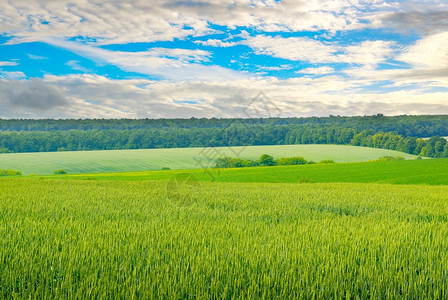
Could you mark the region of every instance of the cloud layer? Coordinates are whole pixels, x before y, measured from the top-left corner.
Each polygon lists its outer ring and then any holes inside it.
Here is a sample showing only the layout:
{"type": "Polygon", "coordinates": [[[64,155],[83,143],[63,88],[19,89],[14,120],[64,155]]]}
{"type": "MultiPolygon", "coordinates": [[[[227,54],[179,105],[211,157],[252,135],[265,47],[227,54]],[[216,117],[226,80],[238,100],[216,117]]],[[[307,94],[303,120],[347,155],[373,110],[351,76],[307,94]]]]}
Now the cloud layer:
{"type": "Polygon", "coordinates": [[[368,20],[362,10],[369,9],[377,10],[382,7],[374,0],[336,1],[326,0],[322,1],[314,0],[309,1],[286,0],[279,2],[271,0],[261,1],[242,0],[230,1],[217,0],[201,1],[163,1],[159,0],[149,1],[98,1],[80,0],[75,2],[66,0],[54,1],[38,0],[29,2],[2,0],[2,13],[0,17],[0,31],[16,38],[11,42],[39,40],[43,38],[59,38],[76,37],[95,38],[101,43],[111,44],[133,42],[149,42],[209,34],[215,30],[208,25],[214,24],[230,28],[249,27],[268,32],[283,31],[351,30],[365,27],[368,20]]]}
{"type": "Polygon", "coordinates": [[[260,92],[264,92],[286,116],[329,115],[447,113],[448,85],[448,4],[442,0],[431,1],[421,0],[400,1],[362,0],[320,1],[272,0],[146,1],[38,0],[29,2],[0,0],[0,30],[3,43],[0,55],[0,118],[49,117],[65,118],[92,117],[218,117],[243,116],[244,105],[260,92]]]}
{"type": "Polygon", "coordinates": [[[333,76],[314,78],[281,80],[275,79],[246,79],[227,81],[168,82],[137,79],[133,80],[112,80],[102,77],[89,75],[48,76],[43,80],[11,80],[0,83],[0,99],[10,99],[1,103],[0,117],[6,117],[13,112],[18,117],[44,118],[48,117],[63,118],[117,118],[126,117],[130,118],[191,117],[268,117],[272,113],[262,110],[256,115],[247,115],[244,110],[249,104],[264,107],[264,103],[251,103],[261,90],[268,98],[267,102],[280,111],[274,115],[286,117],[292,116],[359,115],[383,113],[388,114],[431,114],[448,113],[448,103],[446,103],[446,92],[396,91],[375,94],[358,92],[358,88],[362,87],[363,81],[346,83],[343,77],[333,76]]]}

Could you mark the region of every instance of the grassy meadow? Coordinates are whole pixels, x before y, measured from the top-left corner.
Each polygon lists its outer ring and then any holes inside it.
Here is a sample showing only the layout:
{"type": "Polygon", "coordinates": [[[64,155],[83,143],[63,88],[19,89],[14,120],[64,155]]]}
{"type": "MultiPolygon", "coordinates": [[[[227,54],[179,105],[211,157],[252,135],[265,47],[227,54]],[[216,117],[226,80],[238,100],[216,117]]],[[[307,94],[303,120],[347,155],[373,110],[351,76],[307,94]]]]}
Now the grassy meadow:
{"type": "Polygon", "coordinates": [[[308,165],[286,166],[239,168],[219,169],[202,169],[155,171],[112,173],[84,174],[49,176],[41,176],[42,179],[88,180],[111,180],[126,181],[167,180],[182,174],[189,174],[199,181],[232,182],[286,183],[311,182],[323,183],[336,182],[369,183],[412,184],[448,185],[448,159],[425,159],[423,160],[383,161],[352,163],[318,164],[308,165]]]}
{"type": "Polygon", "coordinates": [[[64,169],[70,174],[87,173],[121,172],[134,171],[159,170],[164,167],[172,169],[188,169],[210,167],[214,164],[216,155],[238,156],[245,159],[257,159],[263,154],[267,153],[277,158],[282,157],[302,156],[309,160],[320,161],[326,159],[330,159],[336,162],[357,162],[373,160],[383,156],[402,156],[408,159],[415,159],[415,156],[400,152],[390,150],[362,147],[338,145],[278,145],[272,146],[224,147],[220,148],[183,148],[161,149],[126,150],[94,151],[52,152],[26,153],[14,153],[0,154],[0,169],[16,169],[21,171],[25,174],[52,174],[55,170],[64,169]]]}
{"type": "Polygon", "coordinates": [[[187,189],[192,201],[188,206],[180,206],[167,190],[171,187],[168,180],[150,181],[78,181],[42,180],[38,178],[2,178],[0,182],[0,231],[2,236],[0,251],[0,298],[114,298],[181,299],[204,298],[326,298],[448,298],[448,239],[448,186],[437,186],[342,183],[289,184],[285,183],[202,183],[200,189],[187,189]]]}

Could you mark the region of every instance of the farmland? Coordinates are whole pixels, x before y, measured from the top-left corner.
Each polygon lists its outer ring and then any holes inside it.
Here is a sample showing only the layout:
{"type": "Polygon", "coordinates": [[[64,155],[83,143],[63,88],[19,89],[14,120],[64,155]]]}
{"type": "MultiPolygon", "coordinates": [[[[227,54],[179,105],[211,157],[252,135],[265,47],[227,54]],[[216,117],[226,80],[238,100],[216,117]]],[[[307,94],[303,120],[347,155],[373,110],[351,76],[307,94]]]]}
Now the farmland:
{"type": "Polygon", "coordinates": [[[391,150],[339,145],[278,145],[273,146],[224,147],[218,148],[182,148],[160,149],[124,150],[98,151],[80,151],[33,153],[16,153],[0,154],[0,169],[16,169],[21,171],[25,174],[52,174],[55,170],[64,169],[72,174],[81,173],[95,173],[158,170],[164,167],[174,169],[187,169],[209,167],[214,164],[214,160],[206,157],[220,155],[237,156],[248,159],[258,159],[262,154],[267,153],[276,157],[302,156],[309,160],[319,161],[325,159],[331,159],[337,162],[353,162],[373,160],[386,155],[393,156],[399,155],[413,160],[415,156],[391,150]]]}
{"type": "Polygon", "coordinates": [[[0,294],[2,298],[176,298],[271,298],[276,297],[337,298],[357,296],[361,298],[384,298],[402,296],[413,298],[447,298],[448,240],[448,207],[446,186],[406,186],[382,184],[324,183],[307,184],[225,183],[203,183],[200,190],[191,193],[193,202],[188,206],[178,206],[174,199],[167,197],[167,181],[77,181],[41,180],[37,178],[5,178],[0,180],[1,232],[0,267],[3,271],[0,281],[0,294]]]}
{"type": "MultiPolygon", "coordinates": [[[[448,297],[448,239],[448,159],[422,159],[364,162],[388,154],[396,155],[401,153],[358,147],[328,146],[327,151],[321,146],[298,146],[292,149],[309,158],[337,158],[341,163],[226,169],[192,169],[122,172],[112,159],[103,159],[113,152],[117,161],[129,151],[103,151],[88,160],[81,159],[96,152],[72,152],[17,154],[3,154],[2,157],[34,155],[35,167],[42,167],[41,155],[65,155],[73,165],[84,163],[85,172],[96,158],[109,173],[24,176],[0,178],[0,269],[4,270],[0,279],[0,298],[123,298],[172,299],[221,298],[225,299],[252,298],[444,298],[448,297]]],[[[291,155],[287,145],[266,147],[249,147],[242,152],[255,158],[261,153],[271,153],[278,157],[291,155]]],[[[65,166],[53,164],[48,168],[52,170],[65,166]]],[[[190,149],[193,157],[202,149],[190,149]]],[[[173,157],[172,164],[186,157],[173,157]]],[[[163,156],[152,156],[154,162],[163,156]]]]}
{"type": "Polygon", "coordinates": [[[382,161],[351,163],[323,164],[291,166],[282,166],[226,169],[205,169],[154,171],[89,174],[79,174],[63,176],[43,176],[42,179],[51,178],[70,180],[106,180],[129,181],[162,180],[168,180],[180,174],[191,174],[197,181],[238,182],[281,183],[296,183],[305,181],[325,183],[334,182],[371,183],[412,184],[448,185],[448,159],[389,161],[382,161]]]}

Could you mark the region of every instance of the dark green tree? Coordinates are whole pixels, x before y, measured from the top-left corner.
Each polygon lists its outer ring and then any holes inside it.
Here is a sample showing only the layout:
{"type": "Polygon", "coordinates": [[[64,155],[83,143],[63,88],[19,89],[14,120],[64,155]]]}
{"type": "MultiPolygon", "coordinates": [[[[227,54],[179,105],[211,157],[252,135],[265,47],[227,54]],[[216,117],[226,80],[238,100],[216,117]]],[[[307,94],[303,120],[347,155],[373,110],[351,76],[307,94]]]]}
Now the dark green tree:
{"type": "Polygon", "coordinates": [[[273,157],[274,156],[272,156],[268,154],[265,154],[261,155],[258,161],[261,166],[274,166],[276,163],[273,157]]]}

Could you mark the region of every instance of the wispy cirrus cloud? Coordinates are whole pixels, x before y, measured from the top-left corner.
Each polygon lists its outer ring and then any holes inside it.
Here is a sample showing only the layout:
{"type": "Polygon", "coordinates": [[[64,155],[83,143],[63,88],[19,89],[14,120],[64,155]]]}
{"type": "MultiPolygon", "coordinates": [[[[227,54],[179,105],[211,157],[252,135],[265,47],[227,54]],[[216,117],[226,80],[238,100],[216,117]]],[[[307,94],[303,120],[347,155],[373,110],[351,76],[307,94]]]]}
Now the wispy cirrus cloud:
{"type": "Polygon", "coordinates": [[[86,73],[92,73],[92,70],[90,70],[82,66],[79,61],[75,60],[71,60],[67,62],[66,65],[70,67],[74,70],[79,71],[86,73]]]}
{"type": "Polygon", "coordinates": [[[0,61],[0,67],[5,66],[17,66],[18,64],[18,62],[14,61],[0,61]]]}
{"type": "Polygon", "coordinates": [[[251,47],[259,55],[267,55],[295,61],[304,61],[312,63],[341,63],[369,65],[375,65],[382,62],[391,57],[393,51],[394,42],[378,40],[374,41],[364,41],[360,43],[346,46],[341,46],[335,43],[318,41],[309,38],[295,37],[285,38],[278,36],[274,37],[262,35],[258,35],[250,38],[240,43],[251,47]]]}
{"type": "Polygon", "coordinates": [[[146,51],[134,52],[113,51],[104,49],[97,47],[75,42],[53,39],[46,39],[45,42],[51,45],[67,49],[77,54],[95,61],[114,65],[126,71],[139,73],[157,77],[160,79],[181,80],[209,80],[239,78],[246,76],[242,73],[218,66],[207,66],[196,63],[199,61],[206,61],[210,53],[200,50],[176,49],[165,49],[157,48],[146,51]]]}
{"type": "Polygon", "coordinates": [[[238,45],[238,43],[236,42],[226,42],[221,40],[215,39],[211,39],[204,41],[198,40],[200,41],[195,41],[194,43],[205,46],[218,47],[224,47],[224,48],[228,47],[232,47],[238,45]]]}
{"type": "Polygon", "coordinates": [[[334,68],[327,66],[322,66],[324,67],[311,68],[307,68],[297,71],[296,72],[296,73],[303,74],[322,75],[334,73],[334,68]]]}
{"type": "Polygon", "coordinates": [[[45,60],[49,58],[44,56],[39,56],[28,53],[27,56],[29,59],[36,60],[45,60]]]}

